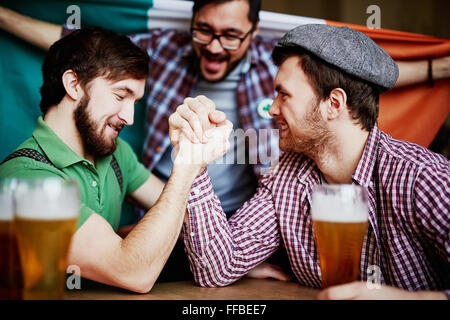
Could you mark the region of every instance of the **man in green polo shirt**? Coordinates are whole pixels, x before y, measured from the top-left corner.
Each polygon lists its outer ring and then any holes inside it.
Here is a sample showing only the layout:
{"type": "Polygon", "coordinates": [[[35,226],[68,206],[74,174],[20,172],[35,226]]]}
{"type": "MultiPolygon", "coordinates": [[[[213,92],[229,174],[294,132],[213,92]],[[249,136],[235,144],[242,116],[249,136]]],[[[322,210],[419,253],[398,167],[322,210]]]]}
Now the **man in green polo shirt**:
{"type": "Polygon", "coordinates": [[[146,52],[133,45],[128,38],[99,28],[86,28],[74,32],[53,44],[46,57],[42,68],[44,81],[41,90],[41,108],[43,115],[39,117],[33,135],[18,147],[14,157],[6,160],[0,166],[0,178],[9,177],[29,178],[46,177],[57,177],[76,180],[80,186],[82,206],[76,233],[74,234],[68,260],[68,265],[76,265],[80,268],[82,277],[141,293],[147,292],[151,289],[175,244],[181,227],[192,182],[202,169],[225,153],[230,129],[229,123],[220,127],[212,129],[212,139],[207,143],[190,144],[187,140],[179,147],[170,179],[165,186],[139,163],[130,146],[117,136],[122,128],[133,123],[134,104],[143,96],[145,83],[149,70],[149,59],[146,52]],[[150,211],[123,239],[116,233],[119,225],[122,203],[125,197],[150,211]]]}

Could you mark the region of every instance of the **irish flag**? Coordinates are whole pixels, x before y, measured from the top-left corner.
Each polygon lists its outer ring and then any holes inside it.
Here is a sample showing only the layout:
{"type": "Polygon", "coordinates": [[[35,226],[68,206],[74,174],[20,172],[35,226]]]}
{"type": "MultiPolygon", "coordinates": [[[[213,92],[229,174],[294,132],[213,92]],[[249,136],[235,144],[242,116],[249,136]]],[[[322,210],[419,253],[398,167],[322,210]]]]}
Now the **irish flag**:
{"type": "MultiPolygon", "coordinates": [[[[74,22],[73,13],[73,4],[80,9],[81,26],[100,26],[124,34],[145,32],[154,28],[174,28],[182,30],[189,30],[192,2],[188,1],[153,0],[89,0],[79,1],[51,0],[45,1],[21,0],[5,0],[0,4],[16,11],[35,18],[59,24],[74,22]]],[[[42,83],[40,67],[46,53],[4,32],[0,31],[0,82],[2,86],[0,97],[0,159],[4,158],[32,133],[36,119],[40,113],[39,106],[39,89],[42,83]]],[[[450,107],[450,79],[435,82],[434,88],[423,84],[391,90],[380,97],[379,127],[396,138],[413,142],[428,147],[446,118],[450,107]]],[[[287,31],[300,24],[314,23],[349,26],[365,33],[386,50],[394,59],[401,60],[422,59],[450,55],[450,40],[417,34],[381,29],[376,29],[313,18],[262,11],[260,15],[260,35],[280,38],[287,31]]],[[[143,138],[145,105],[139,104],[136,110],[135,125],[123,131],[122,137],[129,141],[135,150],[140,154],[143,138]]]]}

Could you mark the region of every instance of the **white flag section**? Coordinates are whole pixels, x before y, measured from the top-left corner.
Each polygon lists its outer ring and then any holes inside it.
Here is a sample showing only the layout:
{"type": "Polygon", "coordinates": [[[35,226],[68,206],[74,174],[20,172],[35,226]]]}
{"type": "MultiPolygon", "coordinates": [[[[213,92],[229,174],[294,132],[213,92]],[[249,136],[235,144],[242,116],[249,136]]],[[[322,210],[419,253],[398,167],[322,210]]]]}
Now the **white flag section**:
{"type": "MultiPolygon", "coordinates": [[[[161,28],[168,28],[188,31],[190,26],[193,2],[189,1],[171,0],[153,0],[153,7],[148,10],[148,29],[161,28]]],[[[304,24],[327,24],[324,19],[313,18],[277,13],[266,11],[260,11],[260,28],[259,35],[266,36],[275,38],[279,38],[294,27],[304,24]]]]}

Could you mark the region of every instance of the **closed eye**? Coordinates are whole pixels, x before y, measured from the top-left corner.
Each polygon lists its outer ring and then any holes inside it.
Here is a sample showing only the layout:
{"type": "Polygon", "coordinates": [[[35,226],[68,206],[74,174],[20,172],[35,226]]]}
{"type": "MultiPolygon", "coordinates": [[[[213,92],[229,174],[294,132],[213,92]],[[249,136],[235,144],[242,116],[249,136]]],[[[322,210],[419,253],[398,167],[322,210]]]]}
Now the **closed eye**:
{"type": "Polygon", "coordinates": [[[116,98],[118,101],[122,101],[124,98],[125,97],[117,94],[115,94],[116,98]]]}
{"type": "Polygon", "coordinates": [[[286,92],[282,91],[279,91],[278,94],[282,99],[284,99],[288,97],[289,96],[286,92]]]}

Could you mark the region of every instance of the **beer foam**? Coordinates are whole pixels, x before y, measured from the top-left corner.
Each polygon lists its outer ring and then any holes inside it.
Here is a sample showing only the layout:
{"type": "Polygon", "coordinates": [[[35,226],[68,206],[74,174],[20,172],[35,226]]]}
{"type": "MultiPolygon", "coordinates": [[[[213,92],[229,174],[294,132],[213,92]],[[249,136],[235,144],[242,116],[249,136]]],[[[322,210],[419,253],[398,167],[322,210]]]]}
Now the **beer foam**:
{"type": "Polygon", "coordinates": [[[12,195],[8,193],[3,193],[5,194],[0,194],[0,221],[12,221],[13,219],[13,202],[12,195]]]}
{"type": "Polygon", "coordinates": [[[360,201],[353,201],[352,199],[335,197],[335,195],[329,195],[313,193],[312,206],[311,205],[312,214],[312,218],[316,220],[334,222],[346,222],[350,223],[357,222],[364,222],[368,220],[367,214],[368,210],[367,203],[360,201]]]}
{"type": "Polygon", "coordinates": [[[16,197],[16,216],[18,217],[31,219],[54,220],[59,220],[72,219],[78,217],[80,208],[80,202],[78,192],[67,192],[68,188],[63,188],[59,182],[55,180],[49,180],[44,182],[41,188],[18,190],[16,197]]]}

